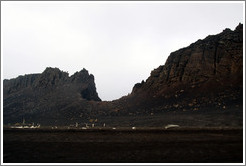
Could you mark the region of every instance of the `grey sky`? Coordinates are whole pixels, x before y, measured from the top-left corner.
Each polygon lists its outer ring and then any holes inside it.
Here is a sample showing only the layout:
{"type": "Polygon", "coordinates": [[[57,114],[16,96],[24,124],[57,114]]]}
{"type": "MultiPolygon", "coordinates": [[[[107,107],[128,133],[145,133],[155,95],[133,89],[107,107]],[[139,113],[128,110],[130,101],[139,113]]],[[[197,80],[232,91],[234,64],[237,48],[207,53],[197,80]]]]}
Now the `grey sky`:
{"type": "Polygon", "coordinates": [[[227,28],[234,29],[240,22],[244,24],[243,11],[244,2],[237,3],[233,2],[217,3],[208,2],[204,3],[191,3],[141,2],[71,2],[60,1],[49,2],[45,1],[41,2],[13,2],[1,1],[1,22],[3,77],[5,79],[13,78],[21,75],[35,73],[41,73],[47,67],[57,67],[64,71],[68,71],[70,75],[85,68],[95,76],[95,81],[99,97],[103,100],[110,100],[119,98],[130,93],[135,83],[140,82],[147,79],[153,69],[164,64],[170,53],[188,45],[211,34],[216,34],[227,28]]]}

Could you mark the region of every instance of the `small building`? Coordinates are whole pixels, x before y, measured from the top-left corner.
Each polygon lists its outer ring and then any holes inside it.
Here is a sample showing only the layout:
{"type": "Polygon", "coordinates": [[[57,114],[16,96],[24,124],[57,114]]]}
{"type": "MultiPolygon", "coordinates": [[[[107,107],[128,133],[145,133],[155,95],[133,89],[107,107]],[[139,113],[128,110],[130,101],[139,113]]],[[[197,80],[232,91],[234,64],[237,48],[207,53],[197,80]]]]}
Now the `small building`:
{"type": "Polygon", "coordinates": [[[165,126],[165,129],[172,128],[179,128],[180,126],[179,125],[169,124],[165,126]]]}

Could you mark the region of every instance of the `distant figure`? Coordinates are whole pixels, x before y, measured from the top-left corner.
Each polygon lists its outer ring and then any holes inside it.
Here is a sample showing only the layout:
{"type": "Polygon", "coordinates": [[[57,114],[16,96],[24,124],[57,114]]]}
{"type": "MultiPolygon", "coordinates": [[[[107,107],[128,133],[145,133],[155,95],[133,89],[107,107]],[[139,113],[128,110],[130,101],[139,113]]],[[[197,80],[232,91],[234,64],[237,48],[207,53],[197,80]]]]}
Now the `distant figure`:
{"type": "Polygon", "coordinates": [[[95,124],[93,122],[92,127],[95,127],[95,124]]]}
{"type": "Polygon", "coordinates": [[[106,127],[106,124],[104,122],[103,127],[106,127]]]}

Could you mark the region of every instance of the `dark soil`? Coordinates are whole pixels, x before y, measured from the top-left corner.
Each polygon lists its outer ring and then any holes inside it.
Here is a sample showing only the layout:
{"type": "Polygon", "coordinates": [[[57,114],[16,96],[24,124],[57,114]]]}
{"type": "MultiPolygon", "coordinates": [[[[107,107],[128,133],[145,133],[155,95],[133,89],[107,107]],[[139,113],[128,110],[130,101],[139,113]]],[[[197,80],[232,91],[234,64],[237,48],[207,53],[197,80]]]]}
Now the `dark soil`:
{"type": "Polygon", "coordinates": [[[27,129],[18,129],[20,130],[7,129],[3,131],[3,162],[6,163],[243,163],[243,129],[195,129],[184,129],[180,128],[171,130],[159,129],[143,129],[139,130],[121,129],[111,130],[113,129],[101,130],[74,130],[56,129],[58,130],[42,129],[35,130],[27,129]]]}

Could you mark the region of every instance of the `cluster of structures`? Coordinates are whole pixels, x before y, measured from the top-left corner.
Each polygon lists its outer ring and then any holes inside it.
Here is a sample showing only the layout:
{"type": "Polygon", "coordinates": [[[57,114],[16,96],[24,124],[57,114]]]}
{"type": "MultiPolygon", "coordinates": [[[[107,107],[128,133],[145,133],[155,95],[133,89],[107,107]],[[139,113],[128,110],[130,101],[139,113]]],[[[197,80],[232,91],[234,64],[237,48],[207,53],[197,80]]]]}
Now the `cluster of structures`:
{"type": "Polygon", "coordinates": [[[14,125],[9,127],[11,128],[15,128],[22,129],[22,128],[25,129],[32,128],[30,129],[36,128],[40,128],[41,125],[40,124],[36,124],[36,126],[34,123],[30,124],[31,123],[26,123],[24,118],[23,117],[23,122],[21,123],[17,123],[14,125]]]}
{"type": "MultiPolygon", "coordinates": [[[[95,123],[84,123],[84,124],[82,127],[77,121],[74,126],[72,123],[71,125],[66,128],[70,129],[74,128],[78,129],[79,128],[84,129],[88,129],[98,127],[106,127],[106,124],[104,123],[103,122],[102,126],[97,125],[97,127],[95,123]]],[[[58,127],[56,126],[54,127],[52,127],[52,129],[56,129],[58,127]]]]}
{"type": "MultiPolygon", "coordinates": [[[[84,123],[84,125],[82,125],[77,122],[74,124],[70,124],[72,125],[67,126],[67,129],[87,129],[98,128],[102,128],[100,127],[106,128],[106,124],[104,123],[100,125],[98,123],[96,127],[97,118],[96,120],[91,120],[87,123],[84,123]]],[[[31,129],[40,128],[41,125],[37,123],[35,126],[35,123],[29,124],[31,123],[26,123],[24,118],[23,117],[23,122],[21,123],[17,123],[14,125],[10,126],[10,128],[25,129],[31,129]]],[[[163,127],[166,129],[173,128],[178,128],[181,126],[173,124],[169,124],[163,127]]],[[[58,129],[58,127],[56,126],[52,126],[51,129],[58,129]]],[[[114,130],[117,128],[115,127],[108,127],[110,130],[110,128],[114,130]]],[[[136,127],[131,127],[132,130],[136,130],[136,127]]]]}

